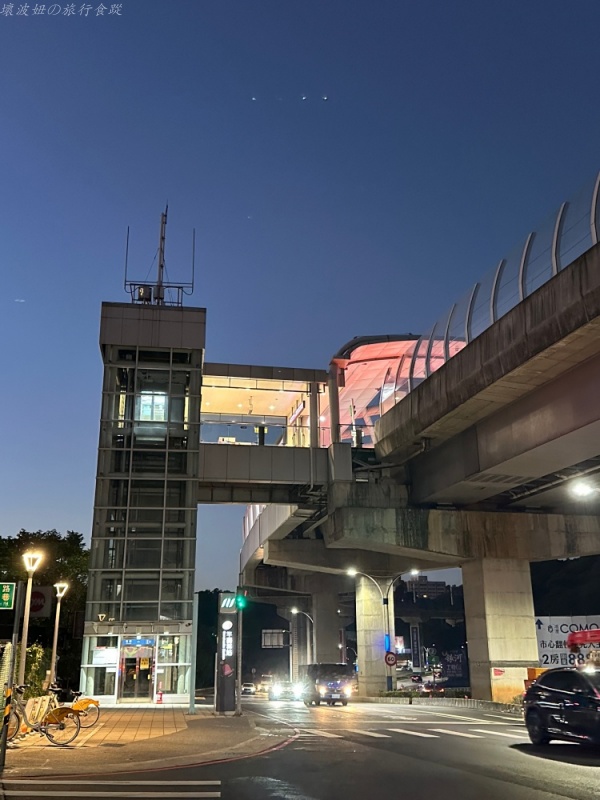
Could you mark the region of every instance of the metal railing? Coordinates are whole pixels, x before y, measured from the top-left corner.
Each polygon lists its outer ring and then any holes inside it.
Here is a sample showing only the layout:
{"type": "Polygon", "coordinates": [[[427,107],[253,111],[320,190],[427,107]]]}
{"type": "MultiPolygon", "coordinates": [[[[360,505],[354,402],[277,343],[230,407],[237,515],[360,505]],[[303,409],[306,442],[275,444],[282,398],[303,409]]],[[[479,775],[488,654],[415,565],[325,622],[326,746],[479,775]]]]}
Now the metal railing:
{"type": "Polygon", "coordinates": [[[384,413],[483,332],[562,270],[568,267],[599,241],[600,223],[600,173],[570,201],[566,202],[536,231],[532,231],[522,243],[472,287],[437,320],[430,331],[416,342],[409,365],[401,361],[395,377],[388,373],[382,387],[380,409],[384,413]]]}

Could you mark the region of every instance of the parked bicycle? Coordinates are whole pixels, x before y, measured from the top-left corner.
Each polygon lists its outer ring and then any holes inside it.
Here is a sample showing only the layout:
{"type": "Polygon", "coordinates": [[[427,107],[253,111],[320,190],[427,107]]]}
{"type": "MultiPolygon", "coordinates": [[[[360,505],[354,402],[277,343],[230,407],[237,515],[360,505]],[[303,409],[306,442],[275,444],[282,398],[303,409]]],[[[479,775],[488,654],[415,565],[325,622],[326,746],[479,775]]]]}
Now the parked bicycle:
{"type": "Polygon", "coordinates": [[[57,746],[64,746],[69,744],[76,738],[80,731],[80,712],[68,706],[59,706],[48,711],[46,713],[41,721],[30,721],[27,715],[26,706],[21,697],[28,686],[22,685],[14,688],[8,725],[7,738],[10,742],[20,732],[23,720],[28,728],[45,736],[53,744],[57,746]]]}
{"type": "Polygon", "coordinates": [[[100,714],[99,701],[89,697],[82,697],[82,692],[74,691],[70,691],[74,698],[69,707],[58,701],[58,696],[62,691],[61,687],[52,686],[48,689],[51,699],[50,708],[71,708],[79,713],[80,724],[82,728],[87,728],[91,727],[98,721],[100,714]]]}

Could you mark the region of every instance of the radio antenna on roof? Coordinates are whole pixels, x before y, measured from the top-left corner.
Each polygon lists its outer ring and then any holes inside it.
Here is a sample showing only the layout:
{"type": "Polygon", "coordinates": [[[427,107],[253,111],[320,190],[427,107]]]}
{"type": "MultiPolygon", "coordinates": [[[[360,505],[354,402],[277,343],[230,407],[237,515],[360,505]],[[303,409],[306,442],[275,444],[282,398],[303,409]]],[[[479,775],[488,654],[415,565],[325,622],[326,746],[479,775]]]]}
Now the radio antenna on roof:
{"type": "Polygon", "coordinates": [[[144,282],[128,280],[129,225],[127,231],[125,261],[125,289],[131,296],[132,302],[137,303],[160,305],[183,306],[183,295],[191,295],[194,291],[195,269],[195,229],[193,230],[192,253],[192,282],[179,283],[165,282],[165,274],[166,270],[165,261],[166,230],[168,210],[168,202],[161,216],[158,254],[158,261],[157,280],[155,285],[148,284],[148,277],[144,282]],[[176,299],[165,300],[165,289],[176,289],[176,299]]]}

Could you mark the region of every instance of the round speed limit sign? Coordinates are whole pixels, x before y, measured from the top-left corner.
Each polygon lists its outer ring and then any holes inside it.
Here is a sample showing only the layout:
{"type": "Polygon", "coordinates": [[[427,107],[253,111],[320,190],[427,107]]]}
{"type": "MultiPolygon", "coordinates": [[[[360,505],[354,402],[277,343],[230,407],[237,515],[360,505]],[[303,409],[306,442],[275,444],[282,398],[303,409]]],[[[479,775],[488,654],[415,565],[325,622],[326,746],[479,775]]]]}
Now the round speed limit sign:
{"type": "Polygon", "coordinates": [[[391,667],[396,665],[397,659],[396,655],[392,652],[386,652],[385,657],[385,661],[386,665],[391,667]]]}

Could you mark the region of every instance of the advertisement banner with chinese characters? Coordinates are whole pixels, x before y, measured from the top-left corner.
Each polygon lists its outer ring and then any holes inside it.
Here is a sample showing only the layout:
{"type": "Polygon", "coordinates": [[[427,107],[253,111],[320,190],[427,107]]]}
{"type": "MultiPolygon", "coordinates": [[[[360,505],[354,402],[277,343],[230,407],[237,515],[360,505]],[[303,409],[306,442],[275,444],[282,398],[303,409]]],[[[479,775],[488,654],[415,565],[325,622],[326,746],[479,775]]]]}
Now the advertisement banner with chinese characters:
{"type": "Polygon", "coordinates": [[[217,713],[235,713],[236,701],[235,693],[237,664],[237,637],[238,621],[234,593],[219,593],[218,634],[215,697],[215,709],[217,713]]]}
{"type": "Polygon", "coordinates": [[[420,631],[419,625],[411,625],[410,628],[411,654],[412,666],[414,672],[421,672],[422,665],[420,631]]]}
{"type": "Polygon", "coordinates": [[[442,653],[441,663],[442,669],[442,676],[447,679],[446,685],[449,687],[454,686],[464,687],[469,685],[469,673],[467,657],[464,649],[452,651],[446,651],[442,653]]]}
{"type": "Polygon", "coordinates": [[[600,649],[600,645],[581,645],[579,654],[571,653],[566,644],[568,633],[586,630],[600,630],[600,614],[591,616],[584,616],[536,617],[535,622],[540,666],[548,668],[573,665],[584,663],[592,649],[600,649]]]}

